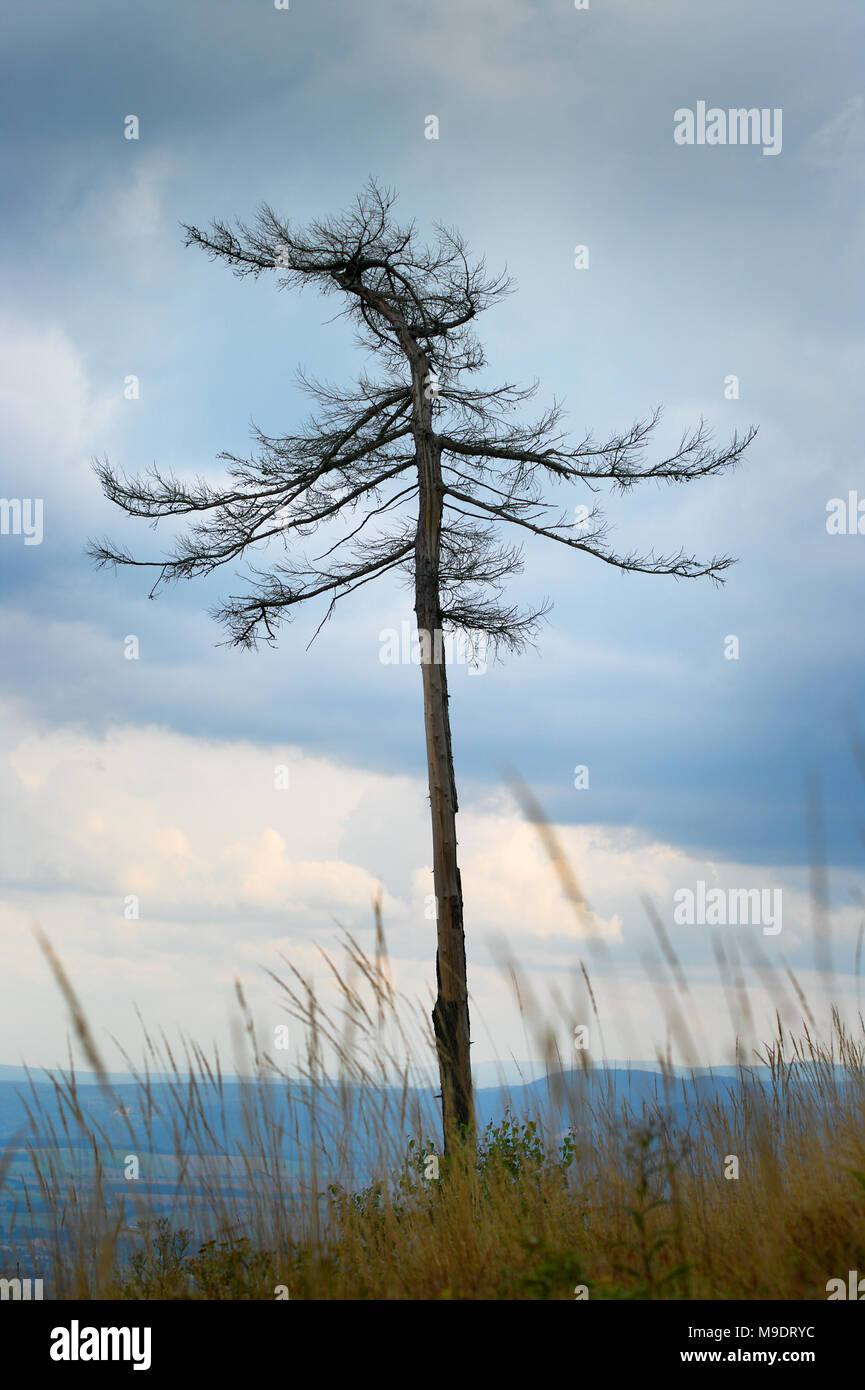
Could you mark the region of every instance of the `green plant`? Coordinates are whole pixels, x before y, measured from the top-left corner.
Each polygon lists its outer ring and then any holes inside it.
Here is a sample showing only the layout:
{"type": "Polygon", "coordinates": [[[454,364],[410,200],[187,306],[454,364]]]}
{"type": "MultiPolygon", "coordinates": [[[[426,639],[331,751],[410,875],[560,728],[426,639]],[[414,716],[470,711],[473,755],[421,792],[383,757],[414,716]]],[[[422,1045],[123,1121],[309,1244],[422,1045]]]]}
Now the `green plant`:
{"type": "Polygon", "coordinates": [[[671,1268],[662,1269],[671,1243],[681,1235],[677,1226],[659,1226],[652,1213],[670,1211],[669,1182],[682,1158],[682,1151],[672,1154],[657,1123],[650,1121],[630,1132],[624,1150],[625,1165],[633,1188],[633,1204],[625,1207],[634,1228],[634,1234],[630,1240],[623,1239],[611,1242],[607,1248],[629,1251],[634,1259],[630,1264],[614,1263],[614,1269],[636,1280],[629,1297],[655,1299],[664,1296],[665,1290],[687,1278],[689,1263],[682,1259],[671,1268]]]}

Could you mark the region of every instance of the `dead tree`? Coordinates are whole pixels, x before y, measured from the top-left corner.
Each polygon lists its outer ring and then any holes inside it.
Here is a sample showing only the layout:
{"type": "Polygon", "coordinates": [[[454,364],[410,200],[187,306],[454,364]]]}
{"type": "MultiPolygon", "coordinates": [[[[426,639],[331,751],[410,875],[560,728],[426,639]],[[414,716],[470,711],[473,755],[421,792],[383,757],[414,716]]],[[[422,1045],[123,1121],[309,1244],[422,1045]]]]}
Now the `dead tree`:
{"type": "Polygon", "coordinates": [[[488,275],[483,261],[470,262],[462,236],[442,225],[428,244],[391,217],[395,194],[370,182],[347,213],[296,230],[265,204],[251,225],[215,222],[207,233],[188,225],[186,244],[197,246],[241,275],[273,274],[280,289],[309,286],[339,297],[359,345],[375,354],[382,369],[375,380],[363,374],[351,391],[299,376],[318,408],[300,433],[273,437],[254,427],[252,458],[223,454],[231,485],[217,488],[200,479],[187,485],[156,467],[139,477],[120,475],[105,461],[95,465],[105,494],[128,514],[153,520],[180,515],[194,519],[162,560],[142,561],[104,541],[89,548],[98,565],[149,565],[159,569],[151,596],[166,582],[208,574],[268,542],[279,542],[283,552],[263,570],[250,565],[244,592],[230,597],[213,613],[226,627],[230,644],[252,649],[260,639],[271,644],[296,605],[318,597],[325,600],[324,623],[340,599],[386,574],[403,575],[413,586],[421,659],[437,918],[437,995],[433,1018],[439,1063],[445,1148],[474,1133],[466,959],[456,827],[457,797],[453,766],[443,631],[515,651],[532,638],[547,606],[524,612],[504,599],[504,579],[521,569],[521,551],[498,538],[503,522],[625,571],[719,580],[733,560],[725,555],[705,563],[685,554],[616,554],[609,544],[603,515],[594,501],[577,527],[572,519],[574,486],[588,489],[591,500],[603,484],[623,492],[644,481],[676,483],[719,473],[737,462],[755,430],[716,453],[702,420],[668,457],[648,463],[644,452],[660,416],[657,410],[619,435],[598,443],[590,434],[573,444],[560,432],[561,409],[556,403],[531,424],[514,414],[537,390],[509,384],[482,390],[466,381],[486,365],[473,320],[512,289],[506,277],[488,275]],[[349,511],[349,531],[313,560],[288,545],[349,511]],[[544,489],[566,488],[569,506],[564,511],[544,489]]]}

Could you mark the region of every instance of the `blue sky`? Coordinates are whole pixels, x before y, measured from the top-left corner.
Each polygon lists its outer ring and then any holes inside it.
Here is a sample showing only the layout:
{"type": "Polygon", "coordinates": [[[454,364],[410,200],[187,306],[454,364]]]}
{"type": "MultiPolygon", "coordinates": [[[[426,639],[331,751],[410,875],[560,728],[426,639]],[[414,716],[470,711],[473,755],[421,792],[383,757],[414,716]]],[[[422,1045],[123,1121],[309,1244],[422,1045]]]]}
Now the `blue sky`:
{"type": "MultiPolygon", "coordinates": [[[[184,245],[180,224],[251,215],[263,200],[297,223],[342,210],[370,175],[399,189],[401,216],[457,225],[492,268],[507,263],[518,292],[480,322],[492,382],[540,380],[539,403],[563,399],[575,434],[612,432],[664,404],[658,451],[704,414],[719,442],[754,422],[760,433],[737,471],[678,489],[648,487],[608,503],[617,546],[738,556],[726,586],[620,574],[598,562],[531,540],[513,598],[554,600],[537,648],[475,677],[457,668],[451,679],[455,752],[473,870],[478,981],[486,968],[482,935],[500,926],[483,817],[511,816],[502,769],[518,768],[592,876],[590,846],[602,838],[609,874],[595,885],[602,918],[621,922],[620,966],[638,989],[636,895],[649,870],[628,846],[665,847],[684,866],[714,865],[721,881],[802,887],[807,857],[805,782],[815,774],[823,787],[833,898],[845,960],[852,960],[851,892],[860,886],[862,785],[852,765],[846,718],[862,708],[864,537],[827,534],[826,502],[865,485],[862,467],[862,10],[832,0],[819,12],[767,4],[516,4],[303,3],[280,12],[263,0],[61,4],[8,3],[2,92],[4,219],[0,242],[9,288],[0,322],[3,496],[44,498],[44,543],[2,535],[4,756],[9,756],[5,879],[7,959],[21,963],[21,924],[36,916],[93,982],[90,1004],[112,1010],[115,971],[126,971],[167,1020],[201,946],[202,922],[231,900],[237,936],[204,950],[219,981],[236,966],[236,941],[255,942],[258,960],[283,939],[283,906],[301,954],[357,899],[357,926],[368,917],[367,876],[390,890],[399,956],[430,975],[429,925],[416,918],[411,886],[424,869],[424,758],[418,669],[381,665],[379,633],[410,616],[409,595],[388,581],[361,591],[306,649],[323,610],[301,613],[273,652],[227,652],[206,610],[235,585],[230,573],[171,589],[153,604],[141,573],[95,574],[83,552],[88,538],[106,534],[158,555],[161,538],[104,501],[89,465],[96,455],[134,472],[155,461],[184,475],[218,476],[217,453],[246,451],[251,419],[271,434],[294,430],[309,408],[292,377],[296,367],[347,385],[367,365],[331,302],[236,278],[184,245]],[[356,787],[338,833],[326,800],[302,863],[340,865],[305,898],[295,849],[305,811],[251,807],[241,823],[238,785],[217,778],[210,795],[235,803],[223,848],[203,806],[171,783],[177,768],[273,758],[284,747],[329,785],[356,787]],[[178,831],[193,858],[231,860],[231,845],[261,843],[293,864],[264,903],[177,886],[178,831]],[[700,102],[783,110],[782,152],[767,158],[758,146],[677,146],[673,112],[700,102]],[[124,938],[115,907],[140,869],[169,938],[124,938]],[[150,736],[162,776],[124,812],[124,754],[150,736]],[[118,816],[116,844],[85,843],[88,818],[118,816]],[[122,865],[148,827],[161,868],[122,865]],[[67,773],[102,761],[106,783],[67,773]],[[125,635],[139,636],[140,661],[123,661],[125,635]],[[573,789],[574,765],[590,767],[590,790],[573,789]],[[590,269],[574,269],[574,245],[589,246],[590,269]],[[126,115],[139,116],[140,139],[123,139],[126,115]],[[140,400],[123,399],[127,375],[139,376],[140,400]],[[724,660],[726,635],[739,636],[740,659],[724,660]],[[727,375],[739,376],[739,400],[724,398],[727,375]],[[423,138],[427,115],[439,117],[439,139],[423,138]]],[[[57,1047],[29,1023],[46,987],[36,961],[8,986],[23,1003],[0,1037],[3,1061],[57,1047]]],[[[543,925],[511,924],[526,964],[550,971],[543,925]]],[[[812,956],[805,920],[784,945],[805,969],[812,956]]],[[[676,943],[698,972],[711,959],[706,941],[676,943]]]]}

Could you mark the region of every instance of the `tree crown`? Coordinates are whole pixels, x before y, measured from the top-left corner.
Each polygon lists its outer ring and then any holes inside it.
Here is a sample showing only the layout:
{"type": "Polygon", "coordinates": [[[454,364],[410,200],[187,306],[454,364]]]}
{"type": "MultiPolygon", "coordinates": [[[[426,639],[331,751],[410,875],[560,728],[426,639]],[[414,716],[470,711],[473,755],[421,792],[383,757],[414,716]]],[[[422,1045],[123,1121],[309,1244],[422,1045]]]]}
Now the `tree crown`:
{"type": "Polygon", "coordinates": [[[602,442],[587,434],[576,444],[567,439],[558,402],[528,423],[514,413],[537,393],[538,384],[480,389],[463,380],[486,365],[473,320],[514,288],[506,275],[490,276],[482,260],[472,263],[461,235],[439,224],[432,244],[420,242],[413,222],[403,227],[392,217],[395,194],[370,182],[347,213],[295,229],[264,204],[252,224],[214,222],[207,234],[187,225],[185,239],[242,276],[274,272],[279,289],[313,286],[324,294],[340,294],[359,343],[383,364],[379,379],[363,374],[350,391],[298,374],[318,407],[296,435],[270,436],[253,426],[254,453],[249,459],[223,453],[231,486],[215,488],[200,477],[189,485],[155,467],[142,476],[118,474],[105,460],[94,465],[105,494],[129,514],[154,520],[183,514],[194,519],[162,560],[142,561],[104,541],[89,547],[97,565],[142,565],[159,569],[151,596],[166,582],[209,573],[268,543],[304,539],[335,518],[351,513],[350,529],[313,560],[296,552],[262,570],[250,565],[246,591],[225,601],[213,614],[226,626],[229,643],[246,647],[272,640],[297,603],[323,595],[328,601],[323,623],[341,598],[390,571],[413,576],[418,517],[408,509],[419,491],[419,440],[432,447],[439,462],[442,523],[436,563],[442,625],[515,649],[531,638],[548,604],[528,613],[506,603],[503,581],[521,567],[521,550],[500,540],[503,523],[594,556],[622,570],[721,581],[733,558],[721,555],[705,563],[685,554],[617,554],[608,541],[608,525],[593,496],[604,484],[621,493],[644,481],[676,483],[716,474],[736,464],[756,433],[754,427],[717,452],[702,418],[669,455],[651,464],[644,457],[661,410],[602,442]],[[547,494],[548,488],[579,483],[593,495],[578,525],[547,494]],[[354,525],[359,501],[368,508],[354,525]]]}

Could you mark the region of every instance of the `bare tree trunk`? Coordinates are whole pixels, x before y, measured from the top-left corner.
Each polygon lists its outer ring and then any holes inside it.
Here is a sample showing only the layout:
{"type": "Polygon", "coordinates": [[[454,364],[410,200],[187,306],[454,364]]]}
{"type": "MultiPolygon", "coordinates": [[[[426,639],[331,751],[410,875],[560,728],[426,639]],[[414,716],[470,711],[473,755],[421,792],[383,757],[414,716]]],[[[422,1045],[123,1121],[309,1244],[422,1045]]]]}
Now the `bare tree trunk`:
{"type": "Polygon", "coordinates": [[[437,928],[437,997],[433,1015],[441,1084],[444,1144],[446,1155],[463,1139],[474,1140],[474,1130],[467,980],[461,883],[457,855],[456,814],[458,807],[453,765],[439,587],[439,558],[443,499],[440,454],[433,437],[426,358],[422,354],[413,361],[414,429],[419,475],[419,511],[415,558],[415,606],[420,644],[433,849],[433,864],[437,928]]]}

